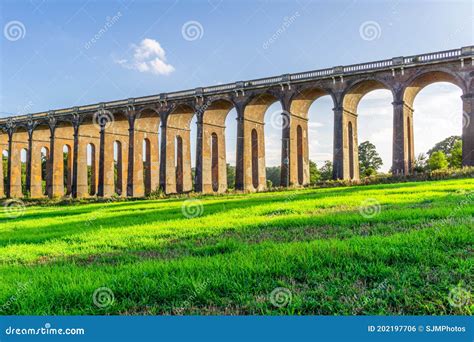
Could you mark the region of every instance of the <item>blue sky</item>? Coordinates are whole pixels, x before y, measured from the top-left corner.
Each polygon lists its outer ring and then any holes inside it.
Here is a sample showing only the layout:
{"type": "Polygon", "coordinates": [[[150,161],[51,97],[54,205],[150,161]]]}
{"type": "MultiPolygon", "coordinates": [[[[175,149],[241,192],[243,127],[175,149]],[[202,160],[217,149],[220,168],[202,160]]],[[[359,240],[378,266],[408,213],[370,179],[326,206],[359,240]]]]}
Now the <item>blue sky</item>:
{"type": "MultiPolygon", "coordinates": [[[[239,1],[202,0],[202,1],[2,1],[0,18],[3,34],[0,40],[0,114],[4,116],[145,95],[294,72],[454,48],[473,44],[473,4],[469,1],[239,1]],[[14,20],[22,23],[20,39],[8,39],[5,27],[14,20]],[[365,40],[359,31],[366,22],[376,22],[376,39],[365,40]],[[273,42],[269,40],[286,21],[291,23],[273,42]],[[193,31],[183,32],[183,27],[189,22],[198,29],[197,36],[192,36],[193,31]]],[[[415,144],[417,152],[426,151],[432,144],[448,135],[461,133],[461,92],[452,85],[438,84],[427,87],[415,101],[415,144]]],[[[359,141],[370,140],[375,143],[384,160],[384,169],[389,169],[391,157],[391,98],[387,92],[377,91],[366,95],[359,107],[359,141]]],[[[332,142],[332,103],[323,97],[311,107],[310,157],[319,162],[331,158],[332,142]]],[[[279,159],[279,128],[266,125],[267,164],[276,165],[279,159]]],[[[234,119],[231,112],[228,121],[228,160],[235,159],[234,119]]],[[[278,105],[273,105],[268,112],[278,110],[278,105]]]]}

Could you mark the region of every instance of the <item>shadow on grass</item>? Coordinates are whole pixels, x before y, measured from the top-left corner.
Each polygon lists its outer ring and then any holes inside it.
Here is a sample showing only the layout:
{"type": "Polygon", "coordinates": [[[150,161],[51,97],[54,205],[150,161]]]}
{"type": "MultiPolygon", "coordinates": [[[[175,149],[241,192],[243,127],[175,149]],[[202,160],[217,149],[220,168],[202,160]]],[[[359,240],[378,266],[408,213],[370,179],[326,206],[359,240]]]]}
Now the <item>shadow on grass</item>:
{"type": "MultiPolygon", "coordinates": [[[[53,239],[70,238],[82,234],[110,228],[123,229],[131,226],[152,224],[178,220],[186,220],[180,206],[170,208],[165,206],[158,208],[152,205],[162,203],[175,204],[184,203],[184,199],[168,199],[164,200],[140,201],[107,204],[101,203],[91,205],[67,207],[60,211],[54,210],[28,214],[16,219],[11,219],[5,223],[15,225],[15,230],[0,233],[0,246],[23,243],[42,243],[53,239]],[[50,224],[47,228],[21,227],[22,223],[37,219],[50,219],[57,222],[61,217],[78,216],[88,214],[82,219],[74,222],[50,224]],[[113,217],[99,217],[100,215],[114,213],[113,217]],[[114,215],[119,211],[124,214],[114,215]]],[[[201,218],[236,209],[242,209],[251,212],[253,208],[264,204],[279,203],[290,201],[322,199],[329,196],[338,197],[352,196],[356,193],[365,192],[371,188],[380,190],[381,189],[407,187],[426,185],[422,183],[412,183],[410,184],[389,184],[359,187],[328,189],[305,189],[286,192],[256,194],[252,196],[233,196],[232,200],[227,197],[219,197],[203,198],[202,202],[204,210],[201,218]]],[[[282,218],[277,220],[271,220],[279,225],[296,225],[302,226],[310,224],[331,225],[341,224],[340,219],[335,217],[331,218],[332,212],[322,216],[282,218]]],[[[357,207],[349,211],[356,214],[349,218],[353,224],[360,224],[366,220],[358,214],[357,207]]],[[[420,205],[421,201],[408,201],[403,203],[396,203],[400,211],[405,207],[411,207],[420,205]]],[[[441,201],[439,197],[423,197],[424,202],[428,201],[435,202],[435,200],[441,201]]],[[[452,195],[445,190],[446,195],[442,198],[452,195]]],[[[396,214],[394,219],[400,219],[396,214]]],[[[343,211],[337,213],[343,215],[343,211]]],[[[371,219],[372,223],[377,221],[371,219]]]]}

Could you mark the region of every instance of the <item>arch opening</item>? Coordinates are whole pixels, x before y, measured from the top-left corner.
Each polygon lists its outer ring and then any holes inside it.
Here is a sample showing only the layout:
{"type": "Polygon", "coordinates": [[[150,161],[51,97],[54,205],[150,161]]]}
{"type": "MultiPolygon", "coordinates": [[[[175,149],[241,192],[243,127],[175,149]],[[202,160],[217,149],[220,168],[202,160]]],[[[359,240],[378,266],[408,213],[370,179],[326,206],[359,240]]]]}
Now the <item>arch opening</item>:
{"type": "Polygon", "coordinates": [[[237,140],[243,138],[241,137],[239,138],[238,126],[237,121],[237,112],[235,108],[232,108],[228,113],[225,120],[225,143],[226,165],[227,187],[229,189],[234,189],[236,185],[237,154],[237,140]]]}
{"type": "Polygon", "coordinates": [[[175,147],[176,145],[175,152],[175,163],[176,183],[176,191],[179,193],[183,192],[183,141],[182,137],[178,135],[176,138],[175,147]]]}
{"type": "Polygon", "coordinates": [[[343,105],[344,109],[347,113],[347,120],[354,121],[351,125],[352,133],[352,139],[348,143],[353,145],[349,149],[350,159],[349,174],[351,179],[368,176],[379,170],[383,172],[388,172],[392,164],[393,154],[393,140],[386,137],[393,137],[393,107],[394,95],[392,90],[385,84],[378,80],[368,79],[357,83],[350,88],[344,96],[343,105]],[[383,163],[375,162],[367,156],[366,150],[372,147],[373,144],[383,163]],[[360,147],[364,142],[368,142],[372,145],[364,144],[366,148],[362,150],[360,147]]]}
{"type": "Polygon", "coordinates": [[[123,191],[123,172],[122,149],[122,145],[120,141],[115,141],[114,144],[114,191],[118,196],[122,195],[123,191]]]}
{"type": "MultiPolygon", "coordinates": [[[[413,115],[410,122],[412,129],[408,131],[410,135],[409,143],[411,143],[410,147],[413,151],[414,158],[410,165],[414,166],[416,170],[426,164],[421,160],[429,158],[428,152],[438,143],[446,139],[454,140],[462,140],[463,128],[463,104],[460,98],[462,94],[462,88],[452,82],[440,81],[435,83],[426,84],[416,92],[415,97],[411,99],[413,104],[413,115]]],[[[454,167],[461,167],[462,161],[449,160],[450,151],[444,151],[448,160],[449,166],[454,167]]]]}
{"type": "Polygon", "coordinates": [[[21,175],[20,173],[21,188],[21,192],[24,197],[28,196],[29,194],[28,195],[29,190],[27,188],[27,184],[26,180],[27,176],[27,157],[28,151],[26,148],[22,148],[20,152],[21,170],[20,169],[21,175]]]}
{"type": "Polygon", "coordinates": [[[89,195],[93,196],[96,194],[97,190],[97,183],[96,156],[96,148],[94,144],[90,143],[87,146],[87,170],[88,174],[87,178],[88,182],[88,187],[89,195]]]}
{"type": "Polygon", "coordinates": [[[41,165],[41,186],[42,194],[44,195],[48,195],[48,186],[49,178],[48,176],[50,172],[49,153],[49,149],[46,147],[42,147],[40,153],[41,153],[41,157],[40,161],[41,165]]]}
{"type": "MultiPolygon", "coordinates": [[[[393,156],[393,116],[394,114],[392,102],[394,101],[391,91],[384,89],[377,89],[369,92],[362,97],[358,105],[357,112],[357,125],[354,129],[354,138],[359,142],[359,146],[355,146],[359,150],[360,145],[367,141],[374,145],[382,161],[382,164],[376,172],[389,172],[392,166],[393,156]]],[[[370,176],[373,171],[368,167],[364,157],[358,150],[360,177],[370,176]]]]}
{"type": "MultiPolygon", "coordinates": [[[[275,98],[267,100],[272,101],[264,113],[263,125],[260,132],[257,132],[259,140],[258,145],[263,144],[264,154],[265,158],[259,160],[264,160],[264,165],[258,165],[265,168],[265,177],[267,182],[266,186],[280,186],[289,183],[289,176],[288,172],[290,165],[289,154],[290,148],[290,136],[284,131],[289,125],[289,117],[287,112],[284,112],[281,103],[275,98]]],[[[257,152],[262,150],[262,146],[258,146],[257,152]]]]}
{"type": "MultiPolygon", "coordinates": [[[[327,90],[319,88],[309,87],[298,92],[291,102],[291,108],[292,120],[295,124],[297,130],[300,125],[301,129],[301,146],[302,162],[299,158],[298,153],[296,153],[296,171],[293,179],[297,184],[302,185],[316,183],[320,178],[328,179],[332,178],[333,147],[334,133],[334,113],[333,115],[334,102],[333,98],[327,90]],[[301,175],[303,175],[303,181],[300,182],[301,175]],[[330,172],[323,172],[326,168],[330,172]]],[[[298,142],[297,140],[293,149],[298,151],[298,142]]]]}
{"type": "Polygon", "coordinates": [[[71,195],[72,191],[72,157],[71,152],[72,150],[70,146],[66,144],[66,145],[63,146],[63,176],[64,192],[66,196],[71,195]]]}
{"type": "Polygon", "coordinates": [[[4,192],[6,195],[6,190],[9,184],[8,173],[8,150],[3,150],[2,153],[2,157],[3,175],[3,180],[4,192]]]}

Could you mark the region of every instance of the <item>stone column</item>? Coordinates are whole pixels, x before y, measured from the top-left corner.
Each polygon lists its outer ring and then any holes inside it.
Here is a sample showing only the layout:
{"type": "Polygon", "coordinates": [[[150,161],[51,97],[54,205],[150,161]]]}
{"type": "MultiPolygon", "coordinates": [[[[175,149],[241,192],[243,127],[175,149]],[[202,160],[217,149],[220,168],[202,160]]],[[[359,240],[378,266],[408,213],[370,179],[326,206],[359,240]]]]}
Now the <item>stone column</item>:
{"type": "Polygon", "coordinates": [[[100,137],[99,158],[99,162],[98,183],[97,194],[100,198],[104,196],[104,184],[105,176],[104,172],[105,146],[105,125],[101,122],[104,121],[100,119],[96,121],[98,121],[100,125],[100,137]]]}
{"type": "Polygon", "coordinates": [[[463,145],[462,156],[462,166],[474,166],[474,93],[469,93],[462,96],[463,106],[463,124],[462,141],[463,145]]]}
{"type": "Polygon", "coordinates": [[[166,164],[167,156],[167,115],[162,113],[161,118],[161,134],[160,151],[159,174],[159,185],[161,190],[165,192],[167,191],[166,187],[167,171],[167,162],[166,164]]]}
{"type": "Polygon", "coordinates": [[[294,113],[291,113],[290,130],[290,148],[289,163],[290,167],[289,172],[289,184],[302,186],[309,184],[309,163],[308,128],[308,119],[294,113]],[[298,142],[298,127],[301,127],[301,146],[298,142]],[[301,160],[299,160],[299,153],[301,153],[301,160]],[[300,185],[300,178],[302,178],[302,181],[300,185]]]}
{"type": "Polygon", "coordinates": [[[52,169],[51,171],[52,175],[52,197],[63,197],[65,192],[64,189],[64,165],[63,142],[59,139],[61,139],[61,131],[64,127],[56,127],[54,133],[54,149],[51,155],[53,156],[52,169]]]}
{"type": "Polygon", "coordinates": [[[236,104],[235,108],[237,112],[237,125],[236,156],[236,163],[235,186],[235,190],[244,190],[244,155],[243,157],[244,151],[244,125],[243,120],[244,106],[241,104],[236,104]]]}
{"type": "Polygon", "coordinates": [[[290,154],[291,146],[290,148],[291,121],[291,117],[289,111],[289,105],[284,107],[282,113],[282,133],[281,171],[281,176],[280,185],[284,187],[290,186],[290,168],[296,168],[296,165],[291,165],[290,160],[290,154]]]}
{"type": "MultiPolygon", "coordinates": [[[[76,167],[77,173],[77,198],[89,197],[88,176],[87,153],[87,147],[88,143],[86,139],[79,136],[78,148],[77,156],[77,169],[76,167]]],[[[93,159],[92,162],[96,162],[93,159]]]]}
{"type": "MultiPolygon", "coordinates": [[[[78,159],[79,147],[79,128],[80,124],[79,122],[79,118],[76,116],[73,120],[74,139],[73,146],[73,158],[72,173],[73,171],[72,180],[72,197],[77,199],[78,195],[78,163],[79,157],[78,159]]],[[[87,166],[87,160],[85,163],[86,163],[87,166]]]]}
{"type": "Polygon", "coordinates": [[[49,130],[50,128],[50,143],[49,156],[46,169],[47,169],[46,182],[47,195],[51,198],[55,195],[53,191],[54,187],[53,184],[54,176],[53,171],[54,173],[55,141],[55,125],[56,123],[54,119],[50,119],[49,130]]]}
{"type": "Polygon", "coordinates": [[[135,111],[133,107],[129,107],[127,110],[127,116],[129,123],[129,134],[128,151],[127,184],[127,196],[130,197],[134,195],[133,183],[134,175],[134,153],[135,131],[134,127],[135,123],[135,111]]]}
{"type": "Polygon", "coordinates": [[[32,128],[28,128],[28,146],[26,158],[26,181],[25,179],[26,185],[26,189],[27,193],[31,196],[31,173],[32,159],[33,139],[33,130],[32,128]]]}
{"type": "MultiPolygon", "coordinates": [[[[10,184],[10,193],[11,197],[15,198],[19,198],[23,197],[21,182],[21,154],[22,146],[21,141],[18,137],[14,137],[15,141],[13,141],[11,152],[12,152],[10,184]]],[[[19,134],[17,131],[15,135],[19,134]]]]}
{"type": "Polygon", "coordinates": [[[44,135],[41,131],[34,133],[37,137],[33,143],[32,149],[31,162],[31,192],[30,194],[32,198],[40,198],[44,197],[42,185],[42,169],[41,152],[43,140],[38,141],[38,135],[44,135]]]}
{"type": "Polygon", "coordinates": [[[392,102],[394,114],[393,119],[393,158],[392,171],[394,175],[400,174],[403,175],[409,174],[413,171],[414,155],[413,122],[413,110],[407,103],[402,100],[392,102]]]}
{"type": "Polygon", "coordinates": [[[145,194],[144,187],[143,151],[143,141],[144,137],[142,132],[137,131],[137,123],[135,120],[134,127],[135,132],[134,135],[134,153],[133,157],[131,161],[129,159],[129,165],[133,163],[133,173],[132,177],[133,187],[133,197],[143,197],[145,194]]]}
{"type": "Polygon", "coordinates": [[[225,142],[225,126],[220,123],[212,123],[207,121],[202,124],[202,142],[201,146],[202,162],[201,191],[205,193],[221,192],[225,192],[227,188],[227,172],[225,142]],[[217,140],[215,145],[216,151],[213,150],[213,135],[217,140]],[[213,179],[217,181],[215,185],[213,179]]]}
{"type": "Polygon", "coordinates": [[[103,194],[104,197],[112,197],[115,193],[115,176],[114,153],[114,145],[115,137],[113,133],[108,130],[104,134],[104,160],[103,164],[104,169],[103,194]]]}
{"type": "Polygon", "coordinates": [[[358,144],[357,131],[357,114],[348,111],[341,106],[334,107],[334,149],[333,172],[333,179],[359,180],[358,144]]]}
{"type": "Polygon", "coordinates": [[[195,176],[195,192],[203,192],[203,114],[201,111],[197,111],[196,115],[197,119],[197,129],[196,152],[195,176]]]}
{"type": "Polygon", "coordinates": [[[265,156],[264,123],[244,118],[243,122],[245,135],[244,138],[244,151],[243,155],[244,167],[244,190],[253,191],[260,191],[266,189],[266,179],[265,156]],[[255,130],[257,137],[256,141],[253,141],[252,134],[255,130]],[[256,177],[258,184],[256,187],[254,183],[254,176],[256,177]],[[257,163],[256,170],[253,169],[255,163],[257,163]],[[253,155],[254,151],[256,155],[253,155]]]}
{"type": "Polygon", "coordinates": [[[5,192],[7,198],[11,198],[11,188],[12,180],[11,182],[12,176],[12,159],[13,133],[14,133],[13,129],[9,129],[8,132],[8,154],[7,175],[7,179],[5,192]]]}
{"type": "Polygon", "coordinates": [[[0,149],[0,155],[2,159],[0,165],[0,198],[5,197],[4,179],[3,164],[3,149],[4,148],[0,149]]]}

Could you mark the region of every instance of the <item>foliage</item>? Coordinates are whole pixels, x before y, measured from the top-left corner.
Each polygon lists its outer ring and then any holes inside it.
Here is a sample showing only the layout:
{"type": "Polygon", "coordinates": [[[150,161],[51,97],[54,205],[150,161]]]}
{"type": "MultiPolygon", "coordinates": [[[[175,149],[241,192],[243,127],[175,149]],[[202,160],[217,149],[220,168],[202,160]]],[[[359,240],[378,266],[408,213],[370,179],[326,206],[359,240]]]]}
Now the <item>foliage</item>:
{"type": "Polygon", "coordinates": [[[374,144],[370,143],[369,141],[365,141],[359,145],[359,158],[360,176],[370,176],[376,173],[380,168],[383,164],[382,160],[379,155],[374,144]]]}
{"type": "Polygon", "coordinates": [[[231,165],[228,162],[227,165],[227,183],[228,189],[234,189],[235,187],[236,171],[236,167],[231,165]]]}
{"type": "Polygon", "coordinates": [[[461,137],[459,136],[451,136],[439,142],[431,149],[427,152],[428,156],[431,156],[434,152],[441,151],[446,155],[444,156],[450,156],[451,152],[455,146],[456,142],[461,141],[461,137]]]}
{"type": "Polygon", "coordinates": [[[333,176],[333,165],[331,161],[330,160],[326,160],[321,168],[319,169],[321,177],[320,176],[321,181],[331,180],[333,176]]]}
{"type": "Polygon", "coordinates": [[[418,173],[420,172],[424,172],[426,170],[427,166],[427,156],[423,153],[421,153],[415,158],[414,162],[414,166],[413,170],[418,173]]]}
{"type": "Polygon", "coordinates": [[[318,171],[317,165],[316,163],[310,160],[309,162],[310,174],[310,179],[309,181],[310,185],[315,185],[321,178],[321,173],[319,169],[318,171]]]}
{"type": "MultiPolygon", "coordinates": [[[[271,182],[271,186],[280,186],[281,182],[281,167],[279,166],[274,166],[272,167],[266,167],[266,179],[271,182]]],[[[267,186],[268,188],[268,183],[267,186]]]]}
{"type": "Polygon", "coordinates": [[[462,142],[463,141],[459,140],[455,142],[455,143],[449,154],[448,159],[450,169],[451,168],[461,168],[462,164],[462,142]]]}
{"type": "Polygon", "coordinates": [[[444,169],[448,167],[448,162],[445,154],[441,151],[434,151],[430,156],[427,163],[430,170],[432,171],[442,169],[444,169]]]}
{"type": "Polygon", "coordinates": [[[472,315],[472,306],[449,306],[448,295],[451,289],[471,277],[474,263],[467,253],[472,245],[474,208],[473,204],[474,178],[420,183],[389,184],[329,189],[301,189],[263,193],[198,197],[193,199],[199,208],[197,217],[183,216],[188,199],[174,198],[159,200],[85,202],[80,205],[28,206],[22,217],[12,219],[0,212],[0,303],[10,303],[1,307],[1,315],[111,315],[176,314],[176,308],[182,314],[364,315],[472,315]],[[276,307],[267,298],[276,287],[286,287],[292,292],[292,299],[286,306],[276,307]],[[100,308],[93,304],[93,293],[99,287],[107,287],[114,293],[113,305],[100,308]],[[378,214],[372,217],[361,216],[360,206],[369,197],[379,204],[378,214]],[[21,283],[21,295],[17,295],[21,283]]]}

